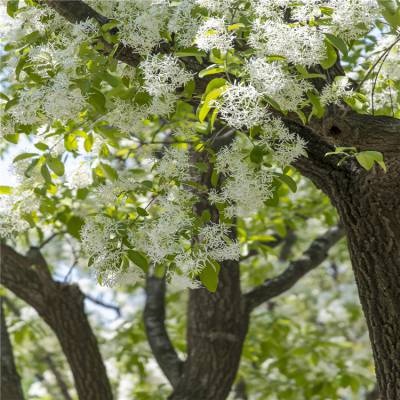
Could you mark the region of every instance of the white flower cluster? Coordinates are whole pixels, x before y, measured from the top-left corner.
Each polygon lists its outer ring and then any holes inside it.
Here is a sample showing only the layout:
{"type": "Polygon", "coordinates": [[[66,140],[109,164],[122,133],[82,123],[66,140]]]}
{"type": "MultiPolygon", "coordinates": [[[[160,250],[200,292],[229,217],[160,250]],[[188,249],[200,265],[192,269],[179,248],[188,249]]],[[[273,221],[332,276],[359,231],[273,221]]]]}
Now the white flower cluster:
{"type": "Polygon", "coordinates": [[[103,215],[97,215],[86,220],[81,232],[81,236],[82,246],[84,250],[90,257],[90,264],[103,284],[111,285],[118,275],[123,272],[122,265],[122,260],[123,254],[118,236],[118,223],[111,218],[103,215]]]}
{"type": "Polygon", "coordinates": [[[130,101],[126,101],[119,98],[114,98],[112,104],[112,108],[104,117],[105,120],[109,122],[112,126],[117,128],[126,133],[131,133],[135,134],[137,130],[143,128],[143,122],[147,117],[149,113],[148,107],[141,105],[137,105],[130,101]]]}
{"type": "Polygon", "coordinates": [[[167,256],[177,254],[181,247],[181,234],[183,230],[190,228],[192,221],[190,214],[192,202],[192,196],[185,190],[174,188],[167,196],[163,196],[157,199],[158,216],[151,221],[147,221],[135,231],[132,234],[132,242],[138,249],[142,251],[148,256],[152,263],[156,264],[164,261],[167,256]]]}
{"type": "Polygon", "coordinates": [[[117,201],[118,197],[124,194],[135,191],[141,184],[127,171],[126,173],[120,173],[118,179],[113,181],[108,181],[104,184],[97,187],[94,192],[96,203],[99,207],[104,206],[115,204],[117,201]]]}
{"type": "Polygon", "coordinates": [[[140,65],[144,73],[145,82],[144,87],[150,95],[158,97],[162,96],[167,93],[173,93],[178,88],[184,85],[192,79],[192,75],[182,66],[177,58],[171,55],[153,55],[155,56],[150,56],[144,61],[140,65]]]}
{"type": "Polygon", "coordinates": [[[174,147],[171,147],[166,149],[162,158],[157,163],[154,171],[157,175],[165,180],[167,185],[173,180],[176,180],[180,182],[185,181],[190,179],[190,168],[191,168],[188,151],[174,147]]]}
{"type": "Polygon", "coordinates": [[[254,22],[252,31],[249,37],[249,43],[260,55],[279,56],[283,57],[289,62],[306,66],[317,64],[325,57],[324,35],[317,28],[306,25],[300,26],[290,26],[283,22],[271,20],[263,21],[258,19],[254,22]]]}
{"type": "Polygon", "coordinates": [[[195,41],[198,48],[205,51],[210,51],[213,49],[219,50],[224,53],[233,47],[234,34],[228,31],[225,22],[223,18],[210,17],[204,21],[202,25],[199,27],[195,41]]]}
{"type": "Polygon", "coordinates": [[[164,29],[168,15],[167,1],[155,1],[140,0],[136,1],[119,1],[113,12],[113,17],[122,23],[118,26],[120,39],[125,46],[133,47],[136,51],[142,55],[148,55],[154,47],[158,45],[162,39],[161,32],[164,29]]]}
{"type": "Polygon", "coordinates": [[[292,74],[284,70],[283,65],[277,62],[269,63],[262,58],[252,58],[247,65],[247,69],[250,77],[250,81],[255,88],[261,93],[271,98],[278,103],[282,110],[293,111],[299,108],[304,99],[305,92],[313,88],[309,82],[298,78],[292,74]]]}
{"type": "Polygon", "coordinates": [[[58,120],[65,122],[72,118],[76,117],[80,111],[84,110],[86,102],[79,89],[70,89],[71,83],[68,77],[64,72],[58,74],[45,86],[20,92],[20,96],[17,104],[12,107],[9,112],[14,121],[21,124],[35,124],[47,122],[51,122],[58,120]]]}
{"type": "Polygon", "coordinates": [[[181,47],[187,48],[192,46],[196,36],[198,28],[201,22],[200,16],[193,16],[192,13],[193,10],[196,5],[195,0],[185,0],[174,6],[176,7],[172,11],[172,13],[168,23],[168,28],[170,33],[176,35],[175,40],[177,44],[181,47]]]}
{"type": "Polygon", "coordinates": [[[240,254],[240,247],[238,242],[229,239],[229,227],[223,223],[217,224],[210,223],[201,228],[199,235],[199,239],[205,254],[213,260],[219,261],[230,260],[239,260],[240,254]]]}
{"type": "Polygon", "coordinates": [[[227,15],[233,11],[234,7],[238,5],[238,1],[236,0],[221,0],[217,1],[211,0],[196,0],[196,3],[200,6],[205,8],[211,12],[211,13],[215,13],[225,15],[227,15]]]}
{"type": "Polygon", "coordinates": [[[259,167],[250,162],[248,155],[248,151],[243,153],[243,146],[238,139],[232,145],[226,146],[219,151],[217,155],[216,168],[218,172],[224,174],[227,178],[220,192],[214,190],[210,191],[209,198],[212,203],[226,203],[227,207],[224,212],[228,217],[237,216],[247,216],[252,214],[264,206],[264,202],[271,197],[272,193],[271,188],[272,176],[270,171],[259,167]]]}
{"type": "Polygon", "coordinates": [[[322,105],[337,104],[344,98],[350,98],[353,94],[349,80],[347,77],[342,76],[336,78],[330,85],[326,85],[322,90],[320,100],[322,105]]]}
{"type": "Polygon", "coordinates": [[[89,165],[82,162],[71,168],[66,168],[66,185],[71,189],[79,189],[84,188],[91,185],[93,181],[92,176],[92,171],[89,165]]]}
{"type": "Polygon", "coordinates": [[[221,118],[225,120],[228,125],[238,129],[249,128],[262,122],[266,118],[267,110],[261,103],[261,95],[253,86],[242,83],[236,83],[232,85],[223,93],[221,101],[216,102],[221,118]]]}
{"type": "Polygon", "coordinates": [[[295,161],[301,156],[306,155],[306,143],[300,136],[290,133],[289,130],[280,119],[273,118],[271,119],[263,125],[263,131],[258,140],[258,145],[263,146],[270,151],[273,161],[283,167],[289,165],[295,161]]]}
{"type": "Polygon", "coordinates": [[[377,13],[379,9],[376,0],[332,0],[327,2],[327,6],[333,8],[332,20],[329,29],[332,33],[348,41],[355,39],[365,32],[369,31],[374,21],[377,17],[377,13]]]}

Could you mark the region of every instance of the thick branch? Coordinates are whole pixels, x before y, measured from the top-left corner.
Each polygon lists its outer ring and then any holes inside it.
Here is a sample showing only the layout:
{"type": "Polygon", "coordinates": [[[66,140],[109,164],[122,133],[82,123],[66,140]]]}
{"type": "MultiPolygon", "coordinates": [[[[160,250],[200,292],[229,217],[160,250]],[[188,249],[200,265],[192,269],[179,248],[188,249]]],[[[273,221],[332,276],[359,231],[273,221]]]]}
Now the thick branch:
{"type": "Polygon", "coordinates": [[[37,251],[31,252],[28,258],[17,253],[7,245],[0,244],[1,256],[1,272],[0,280],[3,285],[17,296],[32,306],[56,334],[73,373],[76,389],[81,400],[111,400],[113,396],[99,348],[84,310],[84,296],[76,285],[62,284],[53,280],[44,260],[37,251]]]}
{"type": "Polygon", "coordinates": [[[0,297],[0,301],[1,323],[0,327],[1,347],[1,373],[0,396],[2,399],[13,400],[24,400],[20,377],[17,371],[15,364],[12,346],[8,332],[5,317],[3,303],[3,297],[0,297]]]}
{"type": "Polygon", "coordinates": [[[144,320],[147,338],[155,358],[164,374],[175,389],[182,374],[183,363],[179,358],[169,338],[165,325],[165,294],[166,290],[165,279],[160,279],[153,276],[148,276],[146,284],[146,303],[144,311],[144,320]]]}
{"type": "MultiPolygon", "coordinates": [[[[53,9],[71,23],[77,23],[85,21],[88,19],[92,18],[99,22],[102,26],[111,20],[108,18],[100,14],[81,0],[41,0],[41,3],[46,4],[53,9]]],[[[140,61],[140,56],[133,48],[124,46],[121,43],[113,56],[118,60],[132,66],[137,66],[140,61]]],[[[113,46],[103,40],[104,49],[103,51],[107,54],[113,50],[113,46]]]]}
{"type": "Polygon", "coordinates": [[[250,312],[258,306],[267,301],[279,295],[293,287],[302,277],[322,263],[326,259],[329,249],[335,244],[344,236],[344,230],[340,227],[335,227],[330,229],[324,234],[315,240],[299,259],[292,261],[289,265],[281,274],[274,278],[266,280],[263,284],[246,293],[244,297],[248,311],[250,312]]]}

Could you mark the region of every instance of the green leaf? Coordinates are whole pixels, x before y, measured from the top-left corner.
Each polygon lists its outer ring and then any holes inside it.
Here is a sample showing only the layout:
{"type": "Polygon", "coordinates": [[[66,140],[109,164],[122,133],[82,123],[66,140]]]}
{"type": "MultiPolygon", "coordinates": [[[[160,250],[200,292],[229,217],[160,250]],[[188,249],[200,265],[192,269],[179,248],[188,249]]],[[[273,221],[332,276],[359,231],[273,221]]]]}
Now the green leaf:
{"type": "Polygon", "coordinates": [[[329,69],[330,68],[336,63],[337,57],[337,53],[335,49],[331,43],[326,40],[325,39],[326,53],[326,58],[320,62],[321,66],[325,69],[329,69]]]}
{"type": "Polygon", "coordinates": [[[7,3],[7,14],[11,17],[13,18],[15,13],[18,9],[18,6],[19,0],[9,0],[7,3]]]}
{"type": "Polygon", "coordinates": [[[35,153],[22,153],[18,155],[13,159],[13,163],[26,159],[33,157],[39,154],[35,153]]]}
{"type": "Polygon", "coordinates": [[[383,154],[377,151],[364,151],[357,153],[355,156],[358,162],[362,167],[368,171],[371,170],[374,165],[374,163],[377,163],[386,173],[387,169],[385,163],[384,164],[383,154]]]}
{"type": "Polygon", "coordinates": [[[218,183],[219,175],[216,169],[213,169],[211,177],[211,183],[212,187],[216,187],[218,183]]]}
{"type": "Polygon", "coordinates": [[[17,133],[13,134],[4,135],[4,139],[5,139],[10,142],[14,144],[17,144],[19,139],[19,134],[17,133]]]}
{"type": "Polygon", "coordinates": [[[100,163],[99,166],[103,173],[108,179],[113,180],[117,180],[118,178],[118,174],[116,170],[109,165],[104,163],[100,163]]]}
{"type": "Polygon", "coordinates": [[[345,42],[340,38],[334,35],[329,33],[325,33],[325,35],[328,41],[340,51],[345,55],[347,56],[348,52],[348,48],[345,42]]]}
{"type": "Polygon", "coordinates": [[[106,32],[110,30],[111,30],[119,25],[119,21],[115,20],[113,20],[101,26],[101,30],[102,32],[106,32]]]}
{"type": "Polygon", "coordinates": [[[215,89],[211,91],[206,95],[205,99],[201,104],[199,110],[199,121],[203,123],[213,105],[214,101],[223,94],[226,90],[227,86],[225,85],[223,86],[215,89]]]}
{"type": "Polygon", "coordinates": [[[105,105],[106,103],[106,99],[102,92],[96,89],[92,88],[92,93],[89,94],[88,98],[88,102],[94,107],[97,112],[101,113],[105,113],[106,111],[105,105]]]}
{"type": "Polygon", "coordinates": [[[264,152],[263,147],[259,146],[254,146],[254,147],[250,153],[250,159],[253,163],[260,164],[261,164],[263,160],[264,152]]]}
{"type": "Polygon", "coordinates": [[[41,171],[40,169],[41,174],[47,183],[52,183],[51,176],[49,171],[45,163],[41,167],[41,171]]]}
{"type": "Polygon", "coordinates": [[[322,118],[324,116],[325,110],[321,103],[319,96],[316,95],[312,92],[310,91],[306,93],[312,105],[312,111],[309,117],[310,120],[312,116],[313,115],[314,115],[318,118],[322,118]]]}
{"type": "Polygon", "coordinates": [[[139,215],[144,217],[149,215],[147,211],[145,209],[141,207],[137,207],[136,210],[139,215]]]}
{"type": "Polygon", "coordinates": [[[218,277],[221,266],[218,263],[214,261],[213,263],[208,263],[207,265],[200,274],[200,279],[203,284],[210,292],[214,292],[217,290],[218,284],[218,277]]]}
{"type": "Polygon", "coordinates": [[[382,14],[385,19],[391,26],[394,30],[398,27],[400,26],[400,1],[398,0],[378,0],[378,4],[380,5],[382,14]]]}
{"type": "Polygon", "coordinates": [[[236,23],[228,26],[228,31],[231,31],[236,30],[242,28],[246,27],[245,26],[243,23],[236,23]]]}
{"type": "Polygon", "coordinates": [[[225,68],[222,66],[218,66],[215,64],[212,65],[206,68],[199,72],[199,74],[198,74],[200,78],[203,78],[204,76],[211,75],[223,72],[225,71],[225,68]]]}
{"type": "Polygon", "coordinates": [[[207,86],[204,94],[206,95],[212,91],[213,90],[217,88],[225,86],[227,83],[227,81],[223,78],[214,78],[209,82],[207,86]]]}
{"type": "Polygon", "coordinates": [[[46,144],[42,142],[37,142],[39,143],[35,143],[34,146],[38,149],[44,151],[48,150],[49,146],[46,144]]]}
{"type": "Polygon", "coordinates": [[[67,230],[69,234],[70,234],[77,239],[80,239],[80,233],[82,228],[84,224],[84,220],[80,217],[76,216],[73,216],[68,220],[67,225],[67,230]]]}
{"type": "Polygon", "coordinates": [[[135,264],[141,268],[144,272],[147,272],[148,270],[149,264],[147,258],[140,253],[136,251],[132,250],[128,250],[127,253],[128,258],[135,264]]]}
{"type": "Polygon", "coordinates": [[[297,191],[297,184],[289,175],[281,174],[283,175],[279,175],[278,178],[280,180],[288,186],[290,190],[294,193],[297,191]]]}
{"type": "Polygon", "coordinates": [[[64,165],[60,159],[60,158],[57,157],[47,156],[46,159],[47,164],[52,171],[58,176],[63,176],[65,172],[65,168],[64,165]]]}
{"type": "Polygon", "coordinates": [[[12,194],[13,188],[14,187],[6,186],[0,186],[0,195],[5,194],[7,195],[12,194]]]}

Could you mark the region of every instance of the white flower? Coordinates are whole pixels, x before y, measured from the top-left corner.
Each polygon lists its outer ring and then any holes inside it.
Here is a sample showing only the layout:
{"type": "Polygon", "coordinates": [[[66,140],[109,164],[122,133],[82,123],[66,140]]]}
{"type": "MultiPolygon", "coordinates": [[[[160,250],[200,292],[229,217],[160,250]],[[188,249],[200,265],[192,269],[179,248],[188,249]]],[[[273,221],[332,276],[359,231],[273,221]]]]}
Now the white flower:
{"type": "Polygon", "coordinates": [[[263,132],[260,136],[257,143],[261,146],[264,146],[271,151],[272,158],[277,164],[283,167],[289,165],[303,155],[306,155],[306,143],[302,138],[297,135],[290,133],[289,130],[280,119],[272,118],[263,125],[263,132]]]}
{"type": "Polygon", "coordinates": [[[194,256],[184,250],[183,252],[177,254],[175,258],[175,263],[178,268],[187,276],[195,276],[199,274],[206,266],[204,257],[198,251],[194,256]]]}
{"type": "Polygon", "coordinates": [[[283,110],[293,111],[297,109],[304,99],[304,95],[306,91],[312,89],[312,85],[308,82],[297,78],[284,70],[281,64],[277,63],[278,62],[269,63],[262,58],[252,58],[247,65],[247,69],[250,76],[250,81],[259,92],[266,95],[276,101],[283,110]]]}
{"type": "Polygon", "coordinates": [[[254,22],[252,31],[249,37],[249,44],[262,55],[276,55],[284,57],[290,62],[307,66],[318,64],[321,60],[325,58],[325,51],[324,38],[323,34],[313,27],[307,25],[301,26],[290,26],[282,22],[269,20],[265,23],[258,19],[254,22]]]}
{"type": "Polygon", "coordinates": [[[156,168],[154,169],[154,173],[163,178],[167,181],[174,180],[184,181],[190,179],[190,168],[191,168],[189,156],[189,152],[175,147],[171,147],[166,149],[162,158],[157,164],[156,168]]]}
{"type": "Polygon", "coordinates": [[[63,121],[67,121],[77,116],[78,113],[84,109],[86,102],[79,89],[70,89],[70,82],[68,76],[64,73],[59,73],[53,80],[51,85],[43,88],[43,110],[44,112],[50,120],[57,119],[63,121]]]}
{"type": "Polygon", "coordinates": [[[94,194],[96,202],[100,206],[114,204],[116,203],[117,199],[121,194],[134,191],[140,186],[140,183],[127,171],[120,174],[117,180],[111,181],[108,180],[105,184],[99,186],[95,189],[94,194]]]}
{"type": "Polygon", "coordinates": [[[168,24],[168,28],[170,32],[175,34],[175,40],[178,46],[184,47],[188,47],[192,46],[200,23],[200,17],[196,16],[192,16],[191,13],[196,4],[195,5],[195,0],[187,0],[181,2],[177,4],[171,16],[168,24]]]}
{"type": "Polygon", "coordinates": [[[84,226],[82,228],[81,233],[82,245],[84,249],[90,256],[94,256],[103,259],[107,253],[111,252],[113,246],[111,239],[115,238],[117,234],[117,223],[112,219],[99,214],[95,216],[87,219],[84,226]]]}
{"type": "Polygon", "coordinates": [[[20,91],[19,96],[18,103],[9,109],[10,114],[16,122],[27,125],[35,124],[44,121],[40,114],[43,98],[43,92],[39,89],[32,89],[28,91],[20,91]]]}
{"type": "Polygon", "coordinates": [[[185,289],[193,289],[191,290],[197,289],[201,287],[201,283],[198,281],[192,279],[184,275],[180,275],[176,273],[173,273],[169,275],[169,286],[172,292],[176,292],[181,291],[185,289]]]}
{"type": "Polygon", "coordinates": [[[153,48],[158,45],[161,40],[161,32],[165,26],[165,21],[168,14],[167,11],[166,2],[150,1],[137,1],[133,2],[127,1],[120,1],[114,12],[114,16],[116,20],[121,21],[121,24],[118,26],[120,39],[123,44],[134,48],[142,55],[146,55],[150,53],[153,48]]]}
{"type": "Polygon", "coordinates": [[[73,189],[77,189],[84,188],[91,185],[93,181],[92,176],[92,172],[91,167],[84,163],[79,163],[78,165],[72,168],[66,168],[66,183],[69,188],[73,189]]]}
{"type": "Polygon", "coordinates": [[[117,98],[113,100],[113,104],[114,108],[105,115],[104,119],[110,123],[113,126],[119,129],[123,132],[128,133],[134,133],[139,129],[143,128],[143,121],[147,118],[149,113],[148,108],[117,98]]]}
{"type": "Polygon", "coordinates": [[[238,129],[245,128],[249,128],[260,123],[267,116],[267,109],[260,104],[261,96],[253,86],[240,83],[231,85],[222,95],[222,100],[216,103],[220,111],[221,118],[225,120],[228,125],[238,129]]]}
{"type": "Polygon", "coordinates": [[[117,287],[125,285],[133,285],[144,280],[145,275],[143,271],[139,268],[134,266],[130,266],[128,270],[124,271],[125,270],[115,271],[110,271],[110,273],[102,275],[102,280],[104,284],[108,286],[117,287]]]}
{"type": "Polygon", "coordinates": [[[209,200],[213,203],[227,203],[228,205],[224,212],[230,217],[235,215],[240,216],[247,216],[252,214],[264,206],[264,202],[271,197],[272,193],[271,189],[272,177],[271,171],[264,168],[259,168],[250,162],[248,155],[248,151],[243,152],[243,147],[237,139],[232,145],[223,147],[217,155],[216,168],[219,173],[223,173],[227,178],[220,192],[211,189],[209,196],[209,200]]]}
{"type": "Polygon", "coordinates": [[[230,49],[231,49],[233,44],[234,34],[229,32],[226,27],[224,19],[220,18],[215,18],[213,17],[208,19],[199,27],[195,41],[198,48],[205,51],[210,51],[213,49],[217,49],[224,53],[230,49]]]}
{"type": "Polygon", "coordinates": [[[322,105],[339,104],[342,99],[351,97],[353,94],[349,80],[346,76],[336,77],[333,83],[325,86],[322,90],[320,100],[322,105]]]}
{"type": "Polygon", "coordinates": [[[222,223],[220,224],[210,224],[203,226],[200,230],[199,237],[201,245],[202,245],[207,256],[216,261],[233,260],[239,260],[240,254],[240,246],[238,242],[229,239],[229,227],[222,223]]]}
{"type": "Polygon", "coordinates": [[[153,206],[158,211],[158,215],[152,221],[148,221],[144,223],[132,233],[131,241],[134,246],[145,253],[149,257],[152,262],[157,263],[162,262],[167,256],[175,254],[179,252],[181,247],[180,242],[181,239],[180,234],[191,226],[192,222],[190,215],[192,204],[193,204],[192,195],[185,190],[176,188],[171,191],[168,196],[161,196],[153,206]]]}
{"type": "Polygon", "coordinates": [[[256,15],[263,17],[271,18],[276,19],[283,19],[284,13],[290,2],[290,0],[252,0],[252,7],[256,15]]]}
{"type": "Polygon", "coordinates": [[[331,0],[327,6],[333,9],[332,20],[329,29],[332,33],[348,41],[357,38],[370,30],[379,10],[376,0],[331,0]]]}
{"type": "Polygon", "coordinates": [[[171,55],[153,55],[155,56],[150,56],[144,61],[140,65],[144,73],[145,82],[144,87],[150,95],[157,96],[161,96],[167,93],[173,93],[178,88],[184,85],[192,79],[192,75],[182,66],[177,58],[171,55]]]}
{"type": "Polygon", "coordinates": [[[238,2],[237,0],[217,0],[219,1],[211,0],[196,0],[196,3],[200,6],[205,8],[211,12],[212,13],[216,13],[220,14],[225,15],[229,14],[238,2]]]}

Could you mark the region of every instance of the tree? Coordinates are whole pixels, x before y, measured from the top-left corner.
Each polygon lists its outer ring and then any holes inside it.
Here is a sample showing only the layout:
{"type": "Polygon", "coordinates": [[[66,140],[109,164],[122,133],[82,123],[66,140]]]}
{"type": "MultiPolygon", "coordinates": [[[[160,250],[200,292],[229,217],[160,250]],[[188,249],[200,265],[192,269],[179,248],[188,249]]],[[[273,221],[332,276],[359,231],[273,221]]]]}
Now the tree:
{"type": "MultiPolygon", "coordinates": [[[[400,387],[398,283],[400,212],[398,190],[400,138],[398,117],[399,9],[397,2],[344,1],[308,2],[294,5],[284,1],[183,1],[172,4],[166,2],[94,2],[46,1],[7,2],[8,15],[16,19],[3,55],[8,84],[3,93],[2,134],[11,147],[23,136],[32,140],[34,150],[18,154],[13,163],[22,180],[18,188],[2,187],[7,207],[0,226],[1,236],[25,235],[28,242],[36,237],[42,241],[48,225],[54,235],[70,235],[81,241],[100,284],[136,283],[147,277],[144,319],[147,336],[156,360],[173,387],[172,399],[226,399],[235,379],[252,310],[287,290],[325,259],[328,250],[346,233],[354,272],[371,339],[381,399],[399,398],[400,387]],[[267,241],[250,239],[253,232],[263,230],[262,215],[282,206],[285,185],[296,191],[296,176],[291,165],[310,179],[330,198],[340,217],[340,226],[332,227],[314,241],[300,259],[292,261],[281,274],[242,294],[240,268],[244,257],[260,256],[263,248],[273,240],[290,247],[290,235],[281,227],[281,234],[267,241]],[[166,282],[173,288],[190,288],[187,315],[187,360],[180,361],[164,327],[166,282]]],[[[111,392],[94,335],[83,311],[83,297],[76,287],[55,282],[39,252],[24,257],[2,243],[2,284],[34,307],[57,335],[72,371],[80,398],[111,398],[111,392]],[[91,375],[93,386],[82,383],[91,375]],[[74,348],[77,340],[83,347],[81,352],[74,348]]]]}

